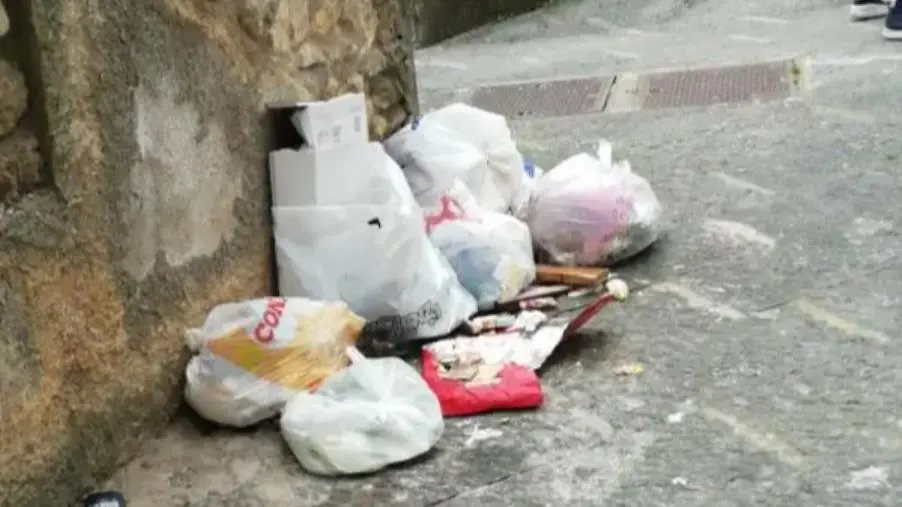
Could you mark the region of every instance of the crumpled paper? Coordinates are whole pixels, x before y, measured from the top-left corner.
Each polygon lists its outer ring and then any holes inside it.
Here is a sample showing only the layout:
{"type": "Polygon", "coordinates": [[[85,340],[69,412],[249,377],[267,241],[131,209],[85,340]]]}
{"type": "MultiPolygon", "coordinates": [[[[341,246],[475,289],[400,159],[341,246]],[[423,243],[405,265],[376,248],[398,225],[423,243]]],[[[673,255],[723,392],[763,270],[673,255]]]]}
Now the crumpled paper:
{"type": "Polygon", "coordinates": [[[476,375],[475,371],[481,365],[493,365],[516,364],[536,370],[541,367],[560,342],[566,328],[566,322],[560,324],[554,323],[546,324],[547,317],[544,313],[536,311],[524,311],[518,316],[517,323],[509,330],[493,334],[487,334],[476,337],[454,337],[435,342],[427,346],[438,364],[453,365],[450,369],[458,371],[460,375],[476,375]],[[474,369],[474,372],[464,372],[467,367],[474,369]]]}

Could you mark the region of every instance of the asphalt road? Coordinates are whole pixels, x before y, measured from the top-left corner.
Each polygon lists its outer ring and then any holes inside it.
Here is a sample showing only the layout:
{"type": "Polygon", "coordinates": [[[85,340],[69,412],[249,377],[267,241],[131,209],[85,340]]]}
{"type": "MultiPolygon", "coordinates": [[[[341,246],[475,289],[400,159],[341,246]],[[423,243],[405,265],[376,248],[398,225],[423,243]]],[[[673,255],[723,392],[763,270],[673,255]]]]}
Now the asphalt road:
{"type": "Polygon", "coordinates": [[[519,121],[512,124],[521,149],[547,168],[605,137],[615,142],[615,156],[630,159],[634,170],[650,180],[667,211],[667,236],[648,254],[621,269],[628,276],[651,284],[624,306],[603,313],[591,333],[561,349],[542,374],[548,402],[540,412],[451,420],[437,452],[421,462],[364,479],[333,481],[312,478],[299,471],[271,426],[249,434],[201,433],[185,418],[112,481],[131,497],[131,505],[238,506],[425,505],[464,506],[889,506],[902,505],[902,342],[900,336],[902,289],[902,205],[898,204],[902,182],[902,46],[881,41],[878,22],[850,25],[844,0],[737,0],[590,0],[568,3],[471,33],[421,53],[417,61],[423,102],[428,108],[447,100],[457,88],[508,81],[734,63],[807,55],[810,59],[810,91],[783,101],[519,121]],[[642,374],[620,377],[616,368],[635,361],[645,366],[642,374]]]}

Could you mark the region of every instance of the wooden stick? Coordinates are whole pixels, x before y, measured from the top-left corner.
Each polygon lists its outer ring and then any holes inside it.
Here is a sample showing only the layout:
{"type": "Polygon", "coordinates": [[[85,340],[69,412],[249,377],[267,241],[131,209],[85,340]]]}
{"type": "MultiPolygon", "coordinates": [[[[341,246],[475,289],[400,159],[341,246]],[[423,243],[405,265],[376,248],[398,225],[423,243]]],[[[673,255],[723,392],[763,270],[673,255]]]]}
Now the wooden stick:
{"type": "Polygon", "coordinates": [[[602,283],[607,275],[608,271],[602,268],[582,267],[570,267],[539,264],[537,268],[536,282],[541,284],[558,283],[564,284],[576,287],[588,287],[598,285],[602,283]]]}

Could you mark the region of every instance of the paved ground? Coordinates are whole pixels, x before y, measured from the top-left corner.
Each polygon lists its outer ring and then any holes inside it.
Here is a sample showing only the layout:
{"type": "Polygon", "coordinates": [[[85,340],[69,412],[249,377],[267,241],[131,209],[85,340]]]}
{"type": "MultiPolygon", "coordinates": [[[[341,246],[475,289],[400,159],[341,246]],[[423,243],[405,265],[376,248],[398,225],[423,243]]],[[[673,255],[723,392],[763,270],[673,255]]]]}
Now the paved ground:
{"type": "Polygon", "coordinates": [[[307,477],[291,459],[272,426],[251,433],[201,432],[185,417],[112,481],[129,495],[134,506],[339,506],[343,505],[692,506],[902,506],[902,342],[900,338],[902,287],[902,206],[897,204],[902,186],[902,46],[881,42],[878,24],[848,24],[845,0],[587,0],[567,4],[475,32],[422,53],[417,61],[426,105],[446,99],[455,88],[504,81],[761,60],[810,54],[812,91],[804,98],[779,102],[537,120],[513,124],[522,148],[545,166],[592,145],[600,135],[615,141],[615,151],[651,180],[669,213],[669,235],[651,254],[624,268],[631,276],[655,282],[625,307],[607,312],[596,324],[598,332],[562,349],[543,374],[548,401],[543,411],[450,421],[438,451],[419,463],[362,479],[331,481],[307,477]],[[642,375],[618,378],[615,367],[636,360],[646,365],[642,375]]]}

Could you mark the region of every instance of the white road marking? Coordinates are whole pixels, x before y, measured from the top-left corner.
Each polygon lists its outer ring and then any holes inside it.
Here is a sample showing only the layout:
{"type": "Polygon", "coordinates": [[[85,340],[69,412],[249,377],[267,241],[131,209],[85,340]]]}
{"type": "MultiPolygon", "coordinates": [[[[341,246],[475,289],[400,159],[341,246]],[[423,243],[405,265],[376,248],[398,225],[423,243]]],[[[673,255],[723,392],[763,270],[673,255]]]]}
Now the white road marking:
{"type": "Polygon", "coordinates": [[[701,411],[702,415],[707,419],[719,422],[727,426],[738,436],[754,447],[772,455],[782,462],[796,469],[803,469],[807,467],[807,463],[801,453],[789,444],[785,442],[772,433],[763,433],[754,429],[734,416],[710,407],[704,407],[701,411]]]}
{"type": "Polygon", "coordinates": [[[760,186],[742,179],[740,179],[722,172],[715,172],[711,175],[719,179],[727,185],[727,186],[744,190],[755,192],[764,195],[773,195],[774,191],[760,186]]]}
{"type": "Polygon", "coordinates": [[[740,34],[731,34],[730,38],[737,41],[747,42],[762,43],[766,43],[771,42],[771,39],[740,34]]]}
{"type": "Polygon", "coordinates": [[[627,59],[639,59],[640,55],[630,52],[616,50],[604,48],[601,51],[612,56],[627,59]]]}
{"type": "Polygon", "coordinates": [[[747,21],[765,24],[778,25],[785,25],[789,24],[789,21],[784,19],[775,18],[759,16],[744,16],[739,19],[747,21]]]}
{"type": "Polygon", "coordinates": [[[862,65],[886,62],[902,61],[902,54],[887,54],[883,55],[871,55],[852,57],[823,57],[812,59],[811,65],[820,66],[839,66],[862,65]]]}
{"type": "Polygon", "coordinates": [[[468,69],[468,65],[461,62],[431,57],[426,57],[422,58],[418,58],[415,63],[418,65],[459,70],[463,70],[468,69]]]}
{"type": "Polygon", "coordinates": [[[875,342],[882,345],[891,342],[890,338],[881,332],[864,327],[854,322],[845,319],[805,299],[802,299],[794,302],[794,306],[804,313],[812,320],[825,326],[839,331],[851,337],[875,342]]]}
{"type": "Polygon", "coordinates": [[[726,240],[736,246],[746,243],[756,244],[769,251],[774,249],[776,245],[775,239],[758,231],[749,225],[734,221],[709,219],[704,222],[703,227],[707,233],[718,238],[726,240]]]}
{"type": "Polygon", "coordinates": [[[705,297],[687,288],[668,282],[653,285],[649,288],[660,293],[664,293],[674,295],[682,299],[690,308],[704,311],[712,314],[718,317],[733,320],[741,320],[746,316],[738,310],[730,306],[716,303],[705,297]]]}
{"type": "Polygon", "coordinates": [[[658,37],[666,35],[659,32],[654,32],[646,31],[634,28],[624,28],[623,31],[625,34],[635,36],[647,36],[658,37]]]}
{"type": "Polygon", "coordinates": [[[868,113],[851,109],[816,105],[811,105],[810,110],[816,114],[823,116],[833,117],[842,120],[865,124],[874,124],[877,120],[876,116],[868,113]]]}

